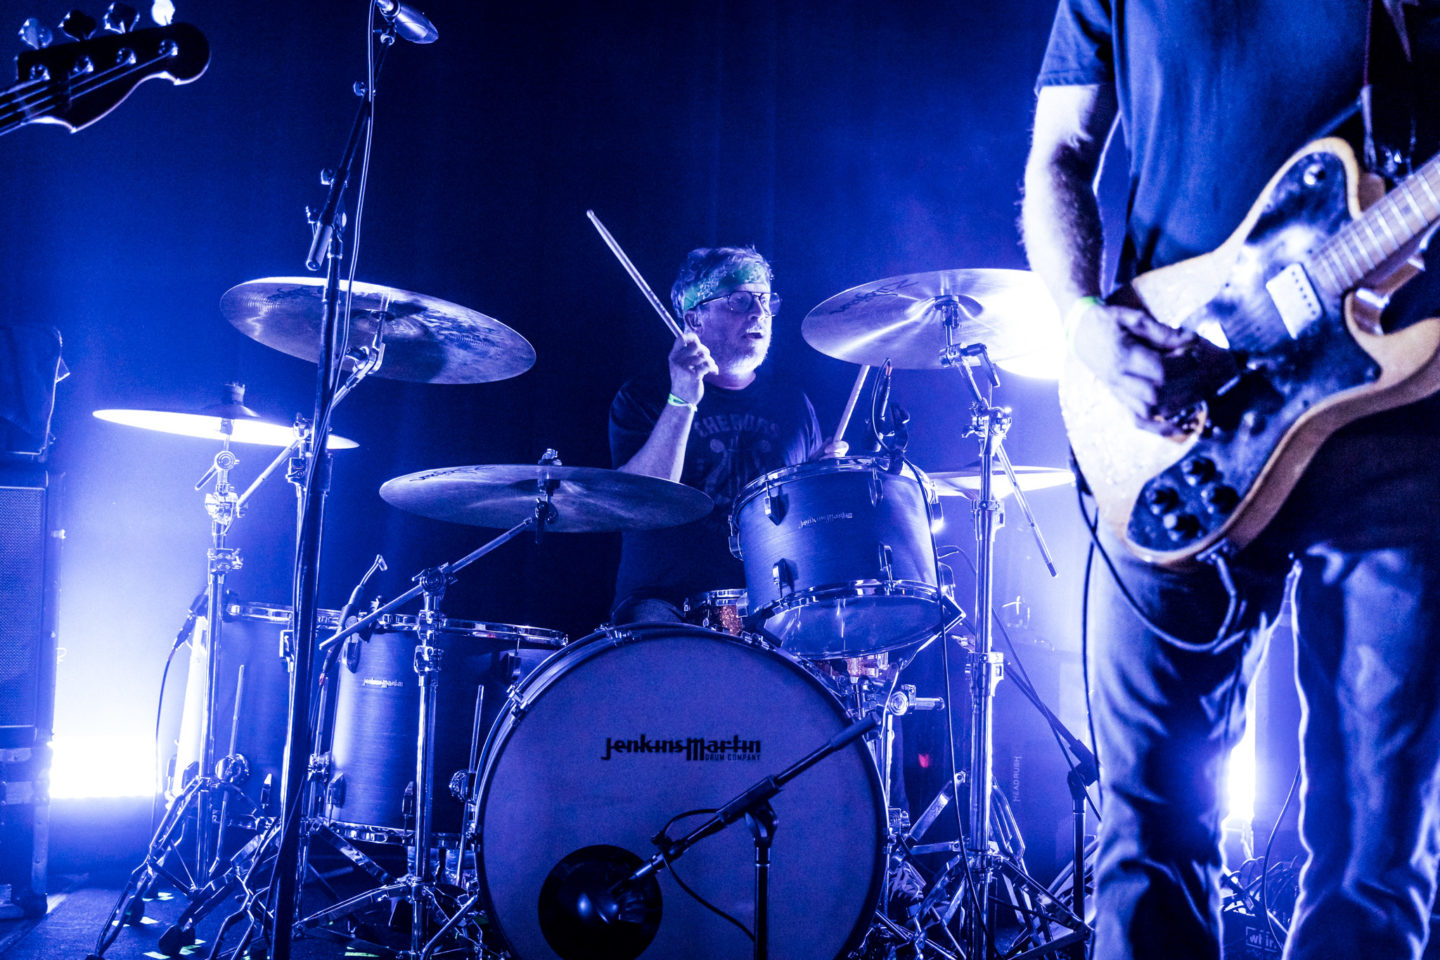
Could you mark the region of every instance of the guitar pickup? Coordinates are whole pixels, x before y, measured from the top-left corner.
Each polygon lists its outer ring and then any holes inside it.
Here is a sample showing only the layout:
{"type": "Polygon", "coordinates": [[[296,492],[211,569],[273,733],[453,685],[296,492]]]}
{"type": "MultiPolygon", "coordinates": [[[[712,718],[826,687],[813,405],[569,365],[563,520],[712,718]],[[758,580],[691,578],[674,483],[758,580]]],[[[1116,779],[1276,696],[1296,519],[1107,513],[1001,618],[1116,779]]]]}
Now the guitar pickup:
{"type": "Polygon", "coordinates": [[[1300,263],[1292,263],[1267,281],[1265,285],[1291,339],[1297,339],[1306,327],[1323,317],[1324,313],[1320,300],[1310,279],[1300,263]]]}

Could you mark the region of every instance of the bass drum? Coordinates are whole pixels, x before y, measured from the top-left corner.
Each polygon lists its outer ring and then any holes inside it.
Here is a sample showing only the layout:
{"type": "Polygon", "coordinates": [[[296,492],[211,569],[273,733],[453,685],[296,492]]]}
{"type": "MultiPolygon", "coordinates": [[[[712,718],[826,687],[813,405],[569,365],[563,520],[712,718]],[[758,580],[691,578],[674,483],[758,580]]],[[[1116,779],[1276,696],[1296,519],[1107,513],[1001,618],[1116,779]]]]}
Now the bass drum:
{"type": "MultiPolygon", "coordinates": [[[[536,910],[548,877],[567,856],[594,845],[611,845],[646,859],[657,849],[650,839],[665,827],[673,840],[696,828],[705,817],[676,815],[721,806],[764,776],[778,773],[829,741],[850,722],[840,704],[804,666],[788,655],[755,641],[684,625],[655,623],[594,633],[543,665],[517,690],[515,703],[492,731],[485,750],[477,814],[480,837],[480,868],[487,915],[520,960],[553,960],[558,957],[536,910]]],[[[878,774],[862,740],[823,760],[785,786],[772,803],[779,819],[770,858],[769,955],[778,960],[828,960],[847,951],[867,929],[876,907],[884,869],[885,814],[878,774]]],[[[676,884],[675,873],[700,896],[754,930],[754,843],[742,820],[701,841],[657,875],[662,899],[658,930],[643,954],[644,960],[747,960],[754,944],[733,925],[702,906],[676,884]]]]}

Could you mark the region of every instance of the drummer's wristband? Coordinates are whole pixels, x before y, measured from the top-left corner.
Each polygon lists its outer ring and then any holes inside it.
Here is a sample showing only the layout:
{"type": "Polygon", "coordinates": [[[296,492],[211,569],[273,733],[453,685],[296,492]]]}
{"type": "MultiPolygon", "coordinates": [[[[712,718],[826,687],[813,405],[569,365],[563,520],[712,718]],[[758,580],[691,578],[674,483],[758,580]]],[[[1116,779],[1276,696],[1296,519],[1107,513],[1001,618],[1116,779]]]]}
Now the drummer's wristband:
{"type": "Polygon", "coordinates": [[[698,406],[696,402],[687,401],[672,392],[668,394],[667,403],[676,406],[688,407],[693,411],[697,410],[698,406]]]}
{"type": "Polygon", "coordinates": [[[1065,343],[1071,342],[1076,328],[1081,318],[1091,307],[1104,305],[1104,301],[1100,296],[1088,295],[1076,299],[1067,310],[1062,322],[1065,343]]]}

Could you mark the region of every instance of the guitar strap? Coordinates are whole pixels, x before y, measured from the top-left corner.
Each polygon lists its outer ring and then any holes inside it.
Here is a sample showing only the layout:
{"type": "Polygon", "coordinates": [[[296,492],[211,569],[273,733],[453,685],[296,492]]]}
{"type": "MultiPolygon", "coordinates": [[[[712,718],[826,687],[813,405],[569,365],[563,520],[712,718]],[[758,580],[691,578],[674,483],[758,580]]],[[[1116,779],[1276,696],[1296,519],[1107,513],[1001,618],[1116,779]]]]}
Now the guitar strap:
{"type": "Polygon", "coordinates": [[[1371,0],[1360,102],[1364,121],[1364,153],[1367,167],[1393,182],[1411,172],[1415,148],[1415,74],[1405,10],[1414,0],[1371,0]]]}

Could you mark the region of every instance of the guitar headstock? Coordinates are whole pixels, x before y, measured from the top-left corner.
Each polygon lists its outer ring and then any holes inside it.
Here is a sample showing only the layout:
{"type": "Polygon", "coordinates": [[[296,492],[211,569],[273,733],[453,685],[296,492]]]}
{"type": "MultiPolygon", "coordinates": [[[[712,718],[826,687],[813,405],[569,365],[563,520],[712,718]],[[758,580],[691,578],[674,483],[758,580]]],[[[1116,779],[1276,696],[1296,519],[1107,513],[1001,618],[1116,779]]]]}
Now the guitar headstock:
{"type": "MultiPolygon", "coordinates": [[[[194,80],[204,72],[209,62],[209,44],[199,29],[187,24],[132,30],[106,16],[106,30],[92,35],[95,20],[72,13],[60,26],[77,40],[26,50],[16,57],[17,83],[0,102],[0,132],[26,122],[52,122],[78,130],[98,120],[117,106],[139,83],[159,76],[179,85],[194,80]]],[[[29,20],[21,34],[28,40],[37,33],[29,20]]]]}

